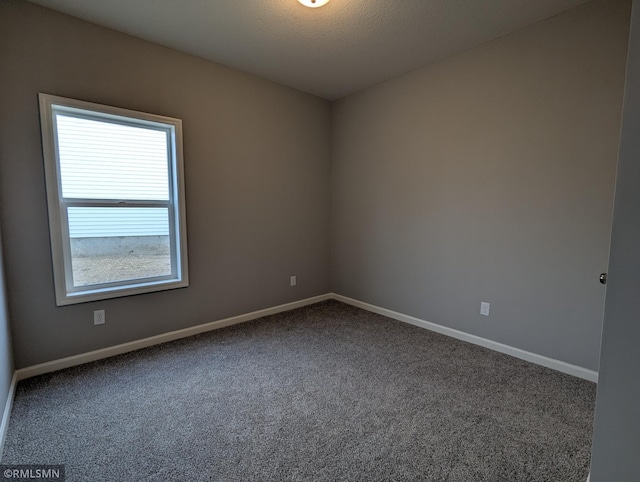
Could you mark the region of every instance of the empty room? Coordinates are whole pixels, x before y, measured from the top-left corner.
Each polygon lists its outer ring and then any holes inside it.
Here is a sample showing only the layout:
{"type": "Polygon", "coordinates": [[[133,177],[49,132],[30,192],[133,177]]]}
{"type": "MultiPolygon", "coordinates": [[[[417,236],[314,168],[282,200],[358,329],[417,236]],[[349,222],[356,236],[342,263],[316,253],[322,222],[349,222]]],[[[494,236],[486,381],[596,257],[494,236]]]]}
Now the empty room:
{"type": "Polygon", "coordinates": [[[640,0],[266,0],[109,0],[0,0],[0,451],[1,480],[134,481],[355,480],[634,482],[640,472],[640,249],[640,0]]]}

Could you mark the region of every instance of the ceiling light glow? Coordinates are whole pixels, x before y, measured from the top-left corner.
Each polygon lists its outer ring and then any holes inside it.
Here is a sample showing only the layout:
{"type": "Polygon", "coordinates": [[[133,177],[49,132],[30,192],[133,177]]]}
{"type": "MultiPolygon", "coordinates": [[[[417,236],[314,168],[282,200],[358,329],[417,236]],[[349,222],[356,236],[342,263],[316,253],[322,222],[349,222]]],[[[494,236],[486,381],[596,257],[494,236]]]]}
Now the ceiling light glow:
{"type": "Polygon", "coordinates": [[[328,3],[329,0],[298,0],[302,5],[313,8],[317,8],[322,6],[328,3]]]}

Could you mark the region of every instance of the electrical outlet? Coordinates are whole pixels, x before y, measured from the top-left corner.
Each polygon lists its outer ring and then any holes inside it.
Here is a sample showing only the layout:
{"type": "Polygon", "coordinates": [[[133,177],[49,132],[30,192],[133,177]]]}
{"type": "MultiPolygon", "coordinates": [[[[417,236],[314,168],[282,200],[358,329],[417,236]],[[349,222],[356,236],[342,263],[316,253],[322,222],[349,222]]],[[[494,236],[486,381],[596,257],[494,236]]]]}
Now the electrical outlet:
{"type": "Polygon", "coordinates": [[[485,316],[489,316],[490,310],[490,303],[486,302],[481,302],[480,314],[485,316]]]}
{"type": "Polygon", "coordinates": [[[106,322],[105,310],[97,310],[95,311],[94,312],[94,325],[98,325],[105,324],[106,322]]]}
{"type": "Polygon", "coordinates": [[[296,276],[291,276],[290,279],[290,286],[296,286],[297,282],[296,276]]]}

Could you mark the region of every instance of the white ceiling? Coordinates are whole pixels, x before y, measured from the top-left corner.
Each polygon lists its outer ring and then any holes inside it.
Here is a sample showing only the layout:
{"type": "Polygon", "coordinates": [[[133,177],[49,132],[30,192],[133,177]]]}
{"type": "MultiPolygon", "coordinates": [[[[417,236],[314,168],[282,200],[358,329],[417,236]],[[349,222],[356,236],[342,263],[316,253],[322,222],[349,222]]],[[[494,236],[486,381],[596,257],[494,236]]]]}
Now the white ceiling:
{"type": "Polygon", "coordinates": [[[588,0],[331,0],[326,6],[311,9],[303,6],[296,0],[31,0],[35,3],[120,31],[332,100],[426,65],[434,61],[507,34],[586,2],[588,0]]]}

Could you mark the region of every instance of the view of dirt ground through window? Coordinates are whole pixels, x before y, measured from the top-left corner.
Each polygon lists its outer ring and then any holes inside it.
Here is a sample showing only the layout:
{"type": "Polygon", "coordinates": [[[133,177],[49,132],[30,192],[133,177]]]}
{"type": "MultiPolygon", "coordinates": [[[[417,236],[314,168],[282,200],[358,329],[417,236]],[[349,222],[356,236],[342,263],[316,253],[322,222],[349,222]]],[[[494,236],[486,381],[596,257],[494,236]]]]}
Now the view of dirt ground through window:
{"type": "Polygon", "coordinates": [[[72,239],[71,243],[73,278],[74,286],[85,286],[94,284],[151,277],[171,275],[171,260],[168,236],[143,236],[141,237],[120,237],[98,238],[72,239]]]}
{"type": "Polygon", "coordinates": [[[84,286],[92,284],[166,275],[171,273],[171,261],[169,256],[165,255],[104,255],[102,256],[93,256],[77,257],[73,259],[73,277],[75,286],[84,286]]]}

